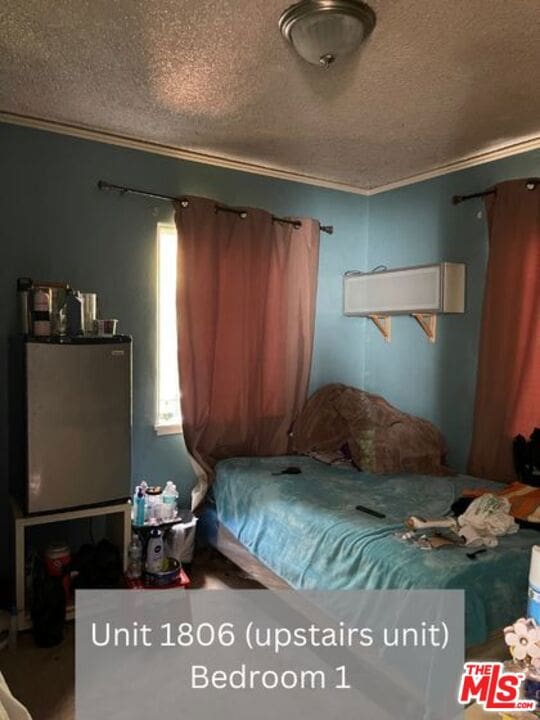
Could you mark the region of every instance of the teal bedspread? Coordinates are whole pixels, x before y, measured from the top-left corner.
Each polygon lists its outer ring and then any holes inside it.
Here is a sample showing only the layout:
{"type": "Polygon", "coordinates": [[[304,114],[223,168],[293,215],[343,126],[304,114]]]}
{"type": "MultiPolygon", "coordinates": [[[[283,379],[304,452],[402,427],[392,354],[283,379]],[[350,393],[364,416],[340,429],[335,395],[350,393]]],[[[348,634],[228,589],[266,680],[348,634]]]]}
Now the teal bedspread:
{"type": "Polygon", "coordinates": [[[428,517],[443,516],[464,488],[481,486],[500,487],[495,484],[464,476],[448,478],[412,475],[380,476],[331,467],[307,457],[290,456],[275,458],[238,458],[218,463],[214,494],[218,518],[252,554],[296,589],[376,589],[417,588],[466,589],[467,646],[484,642],[490,632],[510,623],[526,612],[529,549],[539,538],[535,531],[521,530],[515,535],[500,538],[499,546],[479,555],[475,561],[468,559],[465,548],[451,547],[428,551],[400,542],[393,534],[403,527],[403,519],[412,514],[428,517]],[[388,517],[379,519],[356,510],[358,504],[383,512],[388,517]],[[299,475],[273,475],[292,465],[302,468],[299,475]]]}

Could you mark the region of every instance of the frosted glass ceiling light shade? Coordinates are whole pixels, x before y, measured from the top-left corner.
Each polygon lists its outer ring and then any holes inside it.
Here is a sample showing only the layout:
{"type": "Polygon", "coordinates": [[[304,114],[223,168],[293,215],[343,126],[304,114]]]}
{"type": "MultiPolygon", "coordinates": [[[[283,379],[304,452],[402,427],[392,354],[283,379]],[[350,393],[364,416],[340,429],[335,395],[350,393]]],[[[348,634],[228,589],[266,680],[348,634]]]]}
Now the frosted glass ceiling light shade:
{"type": "Polygon", "coordinates": [[[368,5],[358,0],[303,0],[283,12],[279,21],[279,26],[282,33],[291,43],[299,55],[309,63],[327,68],[338,59],[356,50],[371,33],[376,24],[376,15],[368,5]]]}

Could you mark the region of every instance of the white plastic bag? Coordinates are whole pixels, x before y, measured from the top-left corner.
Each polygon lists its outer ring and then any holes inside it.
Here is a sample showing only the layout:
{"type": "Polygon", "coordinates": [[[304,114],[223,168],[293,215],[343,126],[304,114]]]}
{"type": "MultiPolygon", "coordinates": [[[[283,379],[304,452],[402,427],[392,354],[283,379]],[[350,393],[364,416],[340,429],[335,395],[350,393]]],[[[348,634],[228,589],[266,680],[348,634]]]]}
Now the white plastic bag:
{"type": "Polygon", "coordinates": [[[198,518],[189,511],[179,511],[183,521],[176,524],[169,528],[165,534],[165,542],[166,556],[175,558],[181,563],[191,563],[193,559],[195,544],[196,527],[198,518]]]}
{"type": "Polygon", "coordinates": [[[458,523],[461,527],[459,533],[465,540],[467,545],[485,545],[491,547],[498,545],[495,537],[518,532],[519,527],[509,512],[511,505],[507,498],[487,493],[475,499],[458,519],[458,523]]]}

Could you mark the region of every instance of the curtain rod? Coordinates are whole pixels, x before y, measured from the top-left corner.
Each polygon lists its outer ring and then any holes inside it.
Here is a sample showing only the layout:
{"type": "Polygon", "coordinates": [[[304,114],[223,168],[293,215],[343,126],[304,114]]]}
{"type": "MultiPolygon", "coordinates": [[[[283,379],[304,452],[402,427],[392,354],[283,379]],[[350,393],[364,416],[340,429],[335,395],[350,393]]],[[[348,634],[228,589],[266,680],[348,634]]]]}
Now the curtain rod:
{"type": "Polygon", "coordinates": [[[489,195],[496,194],[496,189],[491,189],[480,192],[463,195],[454,195],[452,199],[452,204],[456,205],[469,200],[476,198],[484,197],[489,195]]]}
{"type": "MultiPolygon", "coordinates": [[[[99,179],[97,185],[100,190],[115,191],[124,194],[133,194],[168,201],[178,201],[182,202],[182,198],[175,196],[167,195],[119,185],[110,183],[99,179]]],[[[244,218],[247,217],[247,211],[244,209],[227,207],[222,205],[216,204],[216,210],[235,213],[244,218]]],[[[301,227],[301,221],[282,218],[276,216],[272,216],[273,221],[292,225],[295,227],[301,227]]],[[[320,231],[332,235],[334,230],[333,225],[320,225],[320,231]]]]}
{"type": "MultiPolygon", "coordinates": [[[[491,188],[484,191],[479,192],[470,194],[462,195],[454,195],[452,199],[452,204],[456,205],[468,200],[476,198],[484,197],[489,195],[496,194],[496,188],[491,188]]],[[[530,178],[525,181],[525,185],[528,190],[533,190],[540,181],[540,178],[530,178]]]]}

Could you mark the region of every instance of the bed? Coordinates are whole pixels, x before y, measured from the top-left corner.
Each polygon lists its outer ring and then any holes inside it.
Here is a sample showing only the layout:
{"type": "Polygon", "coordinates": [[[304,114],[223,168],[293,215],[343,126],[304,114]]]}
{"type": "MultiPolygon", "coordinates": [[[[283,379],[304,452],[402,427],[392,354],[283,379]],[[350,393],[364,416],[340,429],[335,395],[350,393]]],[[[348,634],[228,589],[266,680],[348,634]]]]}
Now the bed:
{"type": "Polygon", "coordinates": [[[516,534],[500,538],[499,546],[470,560],[465,548],[452,547],[426,551],[399,541],[394,534],[403,527],[403,519],[412,514],[433,517],[444,515],[464,488],[479,487],[500,488],[497,484],[466,476],[440,477],[413,475],[377,476],[350,469],[335,468],[308,457],[290,456],[267,458],[238,458],[222,461],[217,466],[212,495],[217,521],[221,530],[221,548],[236,562],[239,546],[247,550],[254,561],[267,571],[262,584],[300,589],[418,589],[423,588],[466,589],[466,645],[471,646],[485,643],[489,636],[525,612],[530,548],[539,537],[535,531],[522,529],[516,534]],[[358,504],[386,514],[382,520],[355,509],[358,504]],[[280,473],[289,466],[299,467],[302,473],[291,475],[280,473]]]}

